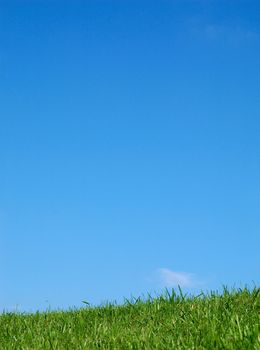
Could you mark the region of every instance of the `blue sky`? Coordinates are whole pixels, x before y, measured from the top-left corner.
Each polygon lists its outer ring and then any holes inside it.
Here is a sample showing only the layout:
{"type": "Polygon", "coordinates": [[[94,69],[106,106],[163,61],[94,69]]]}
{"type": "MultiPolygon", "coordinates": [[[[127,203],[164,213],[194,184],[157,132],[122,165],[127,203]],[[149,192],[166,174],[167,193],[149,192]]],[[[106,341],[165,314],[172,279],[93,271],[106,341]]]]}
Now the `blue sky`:
{"type": "Polygon", "coordinates": [[[28,311],[47,308],[65,308],[82,305],[82,299],[94,304],[155,292],[180,285],[188,293],[220,288],[224,284],[230,286],[259,285],[259,247],[260,101],[260,1],[166,0],[14,1],[1,1],[0,5],[0,221],[0,309],[28,311]]]}

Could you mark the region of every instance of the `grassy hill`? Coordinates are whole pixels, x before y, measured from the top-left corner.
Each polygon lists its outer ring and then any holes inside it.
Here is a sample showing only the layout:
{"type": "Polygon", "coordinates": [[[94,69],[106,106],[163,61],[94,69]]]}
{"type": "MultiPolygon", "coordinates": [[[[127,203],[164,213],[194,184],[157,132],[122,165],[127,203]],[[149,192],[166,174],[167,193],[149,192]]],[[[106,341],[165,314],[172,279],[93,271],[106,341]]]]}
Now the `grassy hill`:
{"type": "Polygon", "coordinates": [[[79,310],[48,312],[29,314],[5,313],[0,316],[0,348],[5,350],[12,349],[33,349],[121,349],[192,349],[196,350],[205,349],[260,349],[260,290],[256,288],[251,291],[245,288],[231,291],[225,289],[221,294],[215,293],[193,297],[184,297],[181,293],[167,292],[160,297],[143,301],[139,299],[127,301],[122,306],[110,305],[95,308],[87,307],[79,310]]]}

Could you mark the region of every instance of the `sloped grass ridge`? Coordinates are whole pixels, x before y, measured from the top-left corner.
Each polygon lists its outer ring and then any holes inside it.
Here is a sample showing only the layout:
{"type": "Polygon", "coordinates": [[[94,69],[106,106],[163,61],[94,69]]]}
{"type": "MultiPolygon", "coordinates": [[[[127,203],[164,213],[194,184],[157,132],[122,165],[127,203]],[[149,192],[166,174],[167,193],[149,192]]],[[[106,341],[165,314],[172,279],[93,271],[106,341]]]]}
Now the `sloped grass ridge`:
{"type": "Polygon", "coordinates": [[[149,298],[144,301],[140,299],[125,302],[123,306],[109,304],[103,307],[87,308],[77,310],[28,314],[5,313],[0,316],[0,349],[35,349],[121,349],[192,349],[196,350],[209,349],[241,349],[260,350],[260,291],[257,287],[252,290],[246,288],[229,291],[225,288],[221,294],[215,292],[195,297],[185,297],[180,293],[166,291],[164,295],[157,298],[149,298]]]}

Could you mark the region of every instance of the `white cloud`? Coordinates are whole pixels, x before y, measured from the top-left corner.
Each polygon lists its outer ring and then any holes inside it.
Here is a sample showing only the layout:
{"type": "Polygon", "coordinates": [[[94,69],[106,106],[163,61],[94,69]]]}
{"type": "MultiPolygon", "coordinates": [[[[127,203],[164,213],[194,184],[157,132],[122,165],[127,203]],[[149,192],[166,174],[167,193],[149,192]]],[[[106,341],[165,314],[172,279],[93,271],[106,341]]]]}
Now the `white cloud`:
{"type": "Polygon", "coordinates": [[[224,40],[230,43],[231,44],[238,44],[244,42],[257,40],[260,38],[259,37],[258,33],[254,31],[247,28],[244,28],[240,26],[231,26],[223,25],[211,24],[206,26],[205,25],[204,32],[205,34],[208,39],[220,40],[224,40]]]}
{"type": "Polygon", "coordinates": [[[160,283],[161,284],[165,287],[175,287],[179,286],[183,288],[188,287],[194,287],[199,285],[200,284],[197,280],[195,274],[184,272],[178,272],[165,268],[159,268],[157,271],[159,277],[160,283]]]}

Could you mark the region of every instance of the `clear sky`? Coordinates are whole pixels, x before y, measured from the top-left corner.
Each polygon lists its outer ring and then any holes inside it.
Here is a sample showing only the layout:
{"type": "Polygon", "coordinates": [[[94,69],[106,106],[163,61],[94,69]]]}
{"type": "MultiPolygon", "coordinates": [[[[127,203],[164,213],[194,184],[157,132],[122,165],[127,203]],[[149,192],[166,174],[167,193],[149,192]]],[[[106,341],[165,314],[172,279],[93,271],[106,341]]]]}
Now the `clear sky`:
{"type": "Polygon", "coordinates": [[[260,2],[247,0],[106,0],[66,1],[0,0],[0,245],[0,309],[27,311],[48,308],[65,308],[82,305],[82,299],[94,304],[155,292],[180,285],[188,293],[221,288],[223,284],[230,286],[260,285],[260,219],[260,2]]]}

